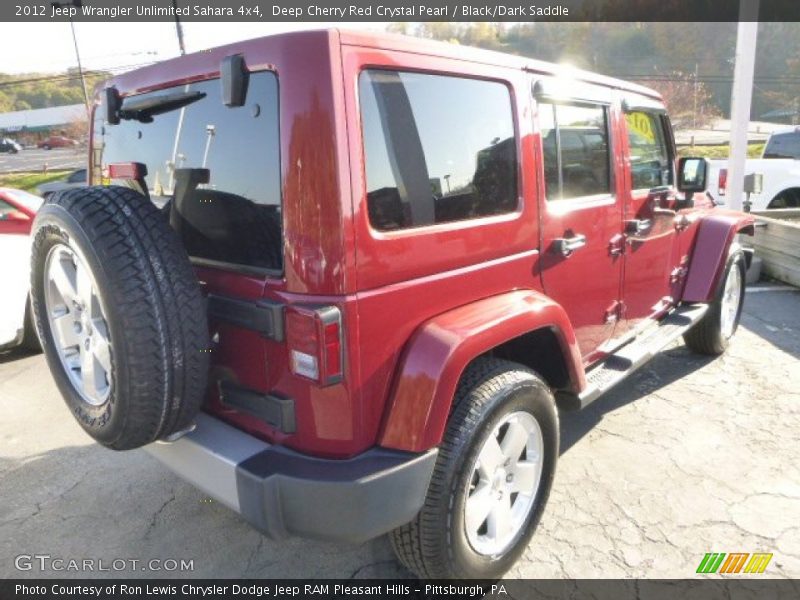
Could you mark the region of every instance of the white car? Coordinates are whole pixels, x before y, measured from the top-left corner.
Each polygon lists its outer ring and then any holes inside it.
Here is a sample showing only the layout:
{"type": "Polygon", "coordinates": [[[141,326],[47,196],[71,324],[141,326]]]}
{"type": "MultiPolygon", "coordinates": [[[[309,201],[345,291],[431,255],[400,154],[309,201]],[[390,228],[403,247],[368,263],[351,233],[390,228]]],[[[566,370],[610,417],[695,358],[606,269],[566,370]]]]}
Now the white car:
{"type": "MultiPolygon", "coordinates": [[[[750,194],[751,210],[756,211],[783,208],[800,208],[800,126],[775,131],[768,140],[761,159],[747,159],[745,165],[745,174],[758,173],[763,174],[763,186],[760,194],[750,194]]],[[[709,160],[709,170],[707,180],[707,191],[717,205],[727,205],[727,159],[709,160]]]]}
{"type": "Polygon", "coordinates": [[[32,349],[37,349],[39,345],[31,319],[29,307],[30,265],[30,230],[35,216],[43,201],[40,197],[16,189],[0,188],[0,258],[2,278],[0,282],[0,350],[20,345],[32,349]]]}

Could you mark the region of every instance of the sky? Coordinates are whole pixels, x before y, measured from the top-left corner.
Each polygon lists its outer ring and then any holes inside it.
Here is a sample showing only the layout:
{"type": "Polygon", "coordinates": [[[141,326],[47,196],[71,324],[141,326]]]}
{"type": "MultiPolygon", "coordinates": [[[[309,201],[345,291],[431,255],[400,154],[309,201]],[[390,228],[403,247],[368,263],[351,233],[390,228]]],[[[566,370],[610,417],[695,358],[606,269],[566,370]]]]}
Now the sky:
{"type": "MultiPolygon", "coordinates": [[[[99,23],[75,22],[75,29],[83,67],[90,70],[132,67],[177,56],[179,52],[174,22],[128,23],[113,22],[99,23]]],[[[69,22],[28,23],[5,24],[0,41],[0,73],[59,72],[76,65],[75,51],[69,22]]],[[[185,45],[188,53],[240,40],[300,29],[330,27],[332,22],[313,23],[183,23],[185,45]]],[[[338,28],[383,30],[386,23],[335,23],[338,28]]]]}

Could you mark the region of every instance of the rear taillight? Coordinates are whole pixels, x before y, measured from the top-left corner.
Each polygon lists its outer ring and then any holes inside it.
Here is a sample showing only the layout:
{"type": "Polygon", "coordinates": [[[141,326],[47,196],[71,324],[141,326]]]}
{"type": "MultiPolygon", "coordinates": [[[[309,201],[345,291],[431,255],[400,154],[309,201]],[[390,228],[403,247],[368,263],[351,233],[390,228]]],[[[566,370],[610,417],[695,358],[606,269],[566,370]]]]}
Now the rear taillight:
{"type": "Polygon", "coordinates": [[[727,176],[728,174],[727,169],[722,168],[719,172],[718,183],[718,195],[722,196],[726,195],[727,183],[727,176]]]}
{"type": "Polygon", "coordinates": [[[112,163],[107,166],[107,171],[106,176],[110,179],[122,179],[135,180],[144,179],[147,175],[147,169],[146,164],[134,162],[129,162],[127,163],[112,163]]]}
{"type": "Polygon", "coordinates": [[[298,306],[291,306],[286,309],[286,332],[291,370],[294,374],[314,381],[322,385],[330,385],[341,381],[343,376],[343,338],[341,311],[333,306],[318,308],[310,308],[298,306]]]}

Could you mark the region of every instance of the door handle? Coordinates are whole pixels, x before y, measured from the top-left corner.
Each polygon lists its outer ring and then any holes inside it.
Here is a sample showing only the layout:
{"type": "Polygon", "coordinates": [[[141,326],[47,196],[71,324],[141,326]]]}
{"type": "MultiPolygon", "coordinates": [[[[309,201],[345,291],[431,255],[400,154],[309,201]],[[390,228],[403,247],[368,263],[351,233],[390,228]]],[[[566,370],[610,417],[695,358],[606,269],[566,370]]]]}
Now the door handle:
{"type": "Polygon", "coordinates": [[[648,219],[635,219],[626,221],[625,230],[627,234],[641,235],[646,234],[653,226],[652,220],[648,219]]]}
{"type": "Polygon", "coordinates": [[[553,246],[555,251],[565,257],[568,257],[575,251],[586,246],[587,243],[586,236],[582,234],[576,234],[568,238],[558,238],[553,241],[553,246]]]}

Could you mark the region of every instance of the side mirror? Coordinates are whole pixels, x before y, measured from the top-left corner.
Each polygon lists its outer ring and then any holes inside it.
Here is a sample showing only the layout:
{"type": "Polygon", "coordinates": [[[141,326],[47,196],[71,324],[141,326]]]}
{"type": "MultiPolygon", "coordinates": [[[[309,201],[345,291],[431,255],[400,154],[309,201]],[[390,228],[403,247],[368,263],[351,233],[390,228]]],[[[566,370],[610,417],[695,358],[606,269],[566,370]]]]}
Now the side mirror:
{"type": "Polygon", "coordinates": [[[117,89],[112,87],[105,89],[105,103],[106,113],[105,118],[107,123],[111,125],[117,125],[120,121],[120,116],[121,100],[117,89]]]}
{"type": "Polygon", "coordinates": [[[698,192],[706,191],[708,164],[706,158],[694,157],[681,157],[678,163],[678,181],[677,186],[678,190],[688,194],[698,192]]]}
{"type": "Polygon", "coordinates": [[[220,69],[222,88],[222,95],[223,103],[229,107],[239,107],[244,106],[246,99],[249,81],[249,72],[242,55],[238,54],[229,56],[224,58],[221,64],[220,69]]]}

